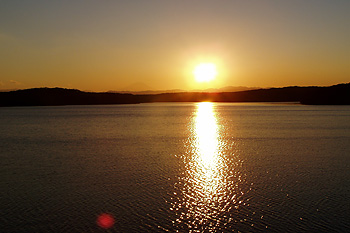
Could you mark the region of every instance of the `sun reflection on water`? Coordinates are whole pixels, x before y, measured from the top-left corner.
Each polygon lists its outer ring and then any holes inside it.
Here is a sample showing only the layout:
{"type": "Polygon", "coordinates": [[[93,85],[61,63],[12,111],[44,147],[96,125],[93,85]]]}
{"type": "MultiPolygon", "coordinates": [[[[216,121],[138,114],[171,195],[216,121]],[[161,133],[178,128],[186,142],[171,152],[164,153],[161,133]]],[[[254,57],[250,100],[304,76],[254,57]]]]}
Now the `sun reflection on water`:
{"type": "Polygon", "coordinates": [[[175,212],[176,218],[173,222],[173,226],[180,231],[196,232],[224,230],[231,221],[235,222],[238,218],[234,219],[233,216],[236,215],[239,207],[245,205],[244,197],[242,198],[246,191],[244,178],[240,169],[241,162],[233,153],[232,147],[233,141],[229,142],[223,138],[223,127],[218,122],[218,117],[215,108],[215,104],[208,102],[204,102],[196,104],[196,110],[190,127],[190,136],[185,144],[186,148],[186,154],[182,156],[184,164],[184,171],[175,184],[171,211],[175,212]]]}
{"type": "Polygon", "coordinates": [[[196,147],[198,159],[200,159],[202,164],[207,168],[215,166],[215,159],[217,159],[218,147],[218,131],[217,133],[218,128],[216,120],[213,110],[212,103],[207,102],[203,102],[198,105],[197,114],[195,122],[196,147]]]}
{"type": "Polygon", "coordinates": [[[221,178],[219,171],[220,163],[222,162],[219,156],[219,148],[218,127],[215,115],[213,111],[213,104],[209,102],[198,103],[197,112],[194,125],[195,125],[194,130],[195,141],[192,146],[194,146],[193,150],[195,151],[194,158],[194,162],[192,170],[195,177],[197,181],[201,181],[197,185],[199,190],[204,196],[205,200],[210,202],[215,195],[221,183],[221,178]]]}

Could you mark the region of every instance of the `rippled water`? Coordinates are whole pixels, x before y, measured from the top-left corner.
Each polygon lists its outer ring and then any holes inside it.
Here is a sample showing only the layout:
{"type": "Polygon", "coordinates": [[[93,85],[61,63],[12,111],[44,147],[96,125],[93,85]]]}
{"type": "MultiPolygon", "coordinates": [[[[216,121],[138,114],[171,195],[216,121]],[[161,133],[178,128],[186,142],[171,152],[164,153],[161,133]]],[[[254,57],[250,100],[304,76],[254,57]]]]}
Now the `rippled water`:
{"type": "Polygon", "coordinates": [[[0,223],[2,232],[218,232],[256,232],[260,231],[277,232],[342,232],[350,231],[350,119],[350,106],[306,106],[291,104],[271,104],[165,103],[115,106],[80,106],[0,108],[0,188],[0,223]],[[116,223],[107,231],[96,224],[97,217],[104,212],[113,215],[116,223]]]}

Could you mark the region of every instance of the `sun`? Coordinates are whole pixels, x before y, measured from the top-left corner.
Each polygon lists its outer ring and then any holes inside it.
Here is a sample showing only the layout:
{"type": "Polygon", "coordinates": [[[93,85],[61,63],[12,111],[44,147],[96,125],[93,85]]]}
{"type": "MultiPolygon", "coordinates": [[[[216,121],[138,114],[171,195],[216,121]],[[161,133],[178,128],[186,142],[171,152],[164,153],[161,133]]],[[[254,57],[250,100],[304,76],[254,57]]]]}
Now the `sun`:
{"type": "Polygon", "coordinates": [[[217,70],[215,64],[211,63],[201,63],[195,67],[193,71],[194,76],[197,82],[208,82],[215,79],[217,75],[217,70]]]}

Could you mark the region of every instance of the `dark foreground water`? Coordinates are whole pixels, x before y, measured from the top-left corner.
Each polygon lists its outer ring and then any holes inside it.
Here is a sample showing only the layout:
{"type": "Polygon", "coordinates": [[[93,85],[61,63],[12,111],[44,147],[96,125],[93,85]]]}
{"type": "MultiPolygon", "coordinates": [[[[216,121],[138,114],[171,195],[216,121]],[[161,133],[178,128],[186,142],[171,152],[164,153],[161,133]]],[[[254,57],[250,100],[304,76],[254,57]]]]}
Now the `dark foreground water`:
{"type": "Polygon", "coordinates": [[[173,104],[175,103],[110,106],[80,106],[0,108],[0,232],[216,232],[350,232],[350,106],[305,106],[288,104],[227,104],[205,103],[173,104]],[[97,217],[103,213],[108,213],[115,217],[115,225],[107,230],[96,225],[97,217]]]}

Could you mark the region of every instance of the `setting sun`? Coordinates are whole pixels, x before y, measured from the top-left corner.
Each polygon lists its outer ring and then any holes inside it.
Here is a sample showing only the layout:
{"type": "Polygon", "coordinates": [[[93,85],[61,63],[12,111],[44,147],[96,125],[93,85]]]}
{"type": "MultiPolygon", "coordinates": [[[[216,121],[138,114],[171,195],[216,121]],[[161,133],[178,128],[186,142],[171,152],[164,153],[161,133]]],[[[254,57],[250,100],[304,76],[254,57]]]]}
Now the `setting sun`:
{"type": "Polygon", "coordinates": [[[197,65],[194,70],[193,73],[197,82],[208,82],[216,78],[217,74],[216,66],[212,63],[202,63],[198,65],[197,65]]]}

